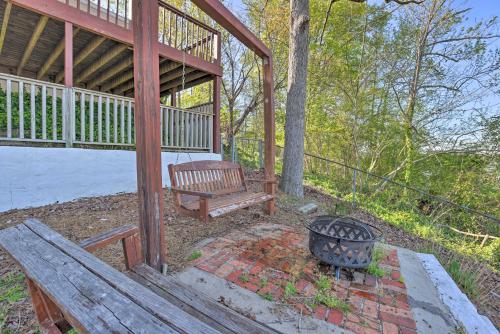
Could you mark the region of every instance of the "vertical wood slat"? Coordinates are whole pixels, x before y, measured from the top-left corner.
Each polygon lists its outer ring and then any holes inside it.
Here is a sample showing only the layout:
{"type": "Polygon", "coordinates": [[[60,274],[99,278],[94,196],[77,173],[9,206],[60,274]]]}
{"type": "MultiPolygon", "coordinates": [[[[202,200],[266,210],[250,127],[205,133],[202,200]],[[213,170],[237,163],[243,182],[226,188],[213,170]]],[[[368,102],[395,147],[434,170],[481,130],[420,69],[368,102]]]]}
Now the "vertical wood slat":
{"type": "Polygon", "coordinates": [[[128,113],[127,120],[128,124],[127,139],[129,144],[133,143],[132,142],[132,108],[131,101],[129,101],[128,104],[128,113]]]}
{"type": "Polygon", "coordinates": [[[114,98],[113,103],[113,143],[117,143],[118,141],[118,107],[117,103],[118,103],[116,98],[114,98]]]}
{"type": "Polygon", "coordinates": [[[169,137],[170,139],[169,144],[170,146],[174,146],[174,136],[173,127],[175,111],[174,109],[170,109],[170,117],[169,122],[170,120],[170,126],[169,137]]]}
{"type": "Polygon", "coordinates": [[[12,103],[11,99],[12,89],[12,83],[10,79],[7,79],[6,88],[6,100],[7,106],[6,104],[7,118],[7,138],[11,138],[12,136],[12,103]]]}
{"type": "Polygon", "coordinates": [[[83,92],[81,92],[80,97],[80,141],[85,142],[85,93],[83,92]]]}
{"type": "Polygon", "coordinates": [[[31,82],[30,89],[30,98],[31,118],[31,139],[36,139],[36,109],[35,102],[36,102],[35,98],[36,94],[35,89],[35,85],[31,82]]]}
{"type": "Polygon", "coordinates": [[[57,110],[57,91],[56,87],[52,87],[52,140],[56,140],[58,139],[57,126],[57,115],[58,117],[57,110]]]}
{"type": "Polygon", "coordinates": [[[168,108],[164,108],[163,111],[164,112],[163,119],[163,135],[165,146],[168,146],[168,108]]]}
{"type": "Polygon", "coordinates": [[[62,92],[62,139],[64,139],[66,134],[67,120],[66,113],[67,115],[67,97],[64,90],[62,92]]]}
{"type": "Polygon", "coordinates": [[[19,137],[20,139],[24,139],[24,82],[20,79],[18,87],[18,91],[19,95],[18,96],[19,102],[18,100],[19,110],[19,137]]]}
{"type": "Polygon", "coordinates": [[[105,113],[105,130],[106,142],[109,143],[110,141],[110,98],[108,97],[106,97],[105,113]]]}
{"type": "Polygon", "coordinates": [[[122,144],[125,143],[125,101],[122,99],[120,102],[120,141],[122,144]]]}
{"type": "Polygon", "coordinates": [[[102,143],[102,103],[102,97],[100,94],[98,97],[98,121],[97,119],[98,127],[98,143],[102,143]]]}
{"type": "Polygon", "coordinates": [[[89,99],[89,140],[92,144],[94,141],[94,94],[90,94],[89,99]]]}
{"type": "Polygon", "coordinates": [[[42,85],[42,131],[42,139],[46,140],[47,138],[47,127],[46,120],[47,116],[46,101],[47,94],[46,93],[46,85],[42,85]]]}

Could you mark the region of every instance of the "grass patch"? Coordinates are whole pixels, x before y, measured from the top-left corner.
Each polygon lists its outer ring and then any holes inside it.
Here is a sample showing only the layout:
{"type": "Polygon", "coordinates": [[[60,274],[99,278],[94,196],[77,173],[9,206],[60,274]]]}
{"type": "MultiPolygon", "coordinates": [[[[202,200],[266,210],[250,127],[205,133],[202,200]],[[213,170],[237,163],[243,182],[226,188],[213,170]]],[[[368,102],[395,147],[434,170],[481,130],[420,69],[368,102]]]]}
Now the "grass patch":
{"type": "Polygon", "coordinates": [[[246,274],[241,274],[243,275],[239,276],[239,280],[245,283],[248,283],[249,281],[250,280],[248,275],[246,274]]]}
{"type": "Polygon", "coordinates": [[[328,307],[333,309],[337,309],[343,312],[343,313],[347,313],[350,312],[350,308],[348,304],[334,296],[332,296],[321,292],[317,294],[316,293],[315,300],[317,303],[322,304],[328,307]]]}
{"type": "Polygon", "coordinates": [[[24,285],[24,280],[25,276],[21,273],[8,273],[5,277],[0,279],[0,302],[14,303],[27,298],[28,295],[24,285]]]}
{"type": "Polygon", "coordinates": [[[273,296],[272,294],[268,292],[268,293],[263,294],[259,294],[262,298],[269,301],[273,301],[273,296]]]}
{"type": "Polygon", "coordinates": [[[461,286],[465,293],[470,296],[474,298],[479,295],[479,288],[477,284],[478,278],[478,273],[475,271],[465,270],[457,260],[452,260],[446,268],[446,269],[455,282],[460,286],[461,286]]]}
{"type": "Polygon", "coordinates": [[[383,269],[379,267],[379,263],[383,258],[385,255],[382,249],[376,246],[373,250],[372,256],[372,260],[371,262],[366,269],[367,273],[376,277],[382,277],[386,275],[386,271],[383,269]]]}
{"type": "Polygon", "coordinates": [[[331,288],[331,282],[327,275],[320,274],[320,276],[316,282],[315,283],[316,287],[320,290],[323,291],[327,290],[331,288]]]}
{"type": "Polygon", "coordinates": [[[284,293],[286,298],[288,298],[297,294],[297,290],[293,282],[287,282],[287,284],[285,286],[284,293]]]}
{"type": "Polygon", "coordinates": [[[262,287],[266,287],[268,284],[268,280],[265,278],[261,278],[260,281],[260,286],[262,287]]]}
{"type": "Polygon", "coordinates": [[[199,250],[195,250],[197,251],[192,252],[188,258],[188,261],[192,261],[197,259],[201,257],[202,256],[202,252],[199,250]]]}

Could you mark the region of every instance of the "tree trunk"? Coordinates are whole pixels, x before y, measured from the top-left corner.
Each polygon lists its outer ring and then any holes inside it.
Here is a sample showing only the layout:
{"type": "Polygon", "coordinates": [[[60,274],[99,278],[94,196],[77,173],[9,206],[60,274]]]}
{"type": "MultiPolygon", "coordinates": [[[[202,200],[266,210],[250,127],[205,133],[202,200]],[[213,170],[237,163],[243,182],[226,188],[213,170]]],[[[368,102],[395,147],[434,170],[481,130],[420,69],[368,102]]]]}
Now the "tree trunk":
{"type": "Polygon", "coordinates": [[[306,89],[308,55],[309,33],[309,0],[290,0],[290,39],[289,48],[288,79],[287,100],[286,109],[284,158],[282,176],[280,187],[285,193],[299,197],[303,197],[304,151],[305,113],[306,89]]]}

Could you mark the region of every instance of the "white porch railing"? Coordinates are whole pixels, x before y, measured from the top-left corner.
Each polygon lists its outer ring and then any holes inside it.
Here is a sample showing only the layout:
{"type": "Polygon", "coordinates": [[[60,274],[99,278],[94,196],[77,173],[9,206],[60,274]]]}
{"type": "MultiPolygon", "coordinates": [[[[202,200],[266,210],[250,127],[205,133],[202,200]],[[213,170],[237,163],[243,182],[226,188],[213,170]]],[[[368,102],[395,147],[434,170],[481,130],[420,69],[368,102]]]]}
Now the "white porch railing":
{"type": "MultiPolygon", "coordinates": [[[[134,99],[80,88],[66,88],[65,86],[6,74],[0,74],[0,141],[44,142],[71,145],[127,146],[134,147],[135,143],[134,114],[134,99]]],[[[187,110],[161,105],[161,146],[165,149],[204,151],[212,151],[213,119],[211,106],[204,105],[187,110]]]]}

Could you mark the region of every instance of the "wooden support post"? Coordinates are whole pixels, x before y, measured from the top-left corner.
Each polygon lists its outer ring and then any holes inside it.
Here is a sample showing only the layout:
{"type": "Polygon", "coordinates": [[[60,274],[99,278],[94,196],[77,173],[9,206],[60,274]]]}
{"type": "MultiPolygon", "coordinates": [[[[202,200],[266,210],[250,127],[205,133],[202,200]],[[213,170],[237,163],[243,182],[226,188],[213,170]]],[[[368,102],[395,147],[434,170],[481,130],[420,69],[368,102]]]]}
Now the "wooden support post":
{"type": "Polygon", "coordinates": [[[6,35],[12,7],[12,3],[10,2],[6,2],[3,19],[0,32],[0,55],[2,52],[4,43],[6,35]]]}
{"type": "Polygon", "coordinates": [[[65,113],[63,115],[66,126],[64,135],[65,137],[66,147],[72,147],[73,143],[73,129],[74,125],[73,118],[74,110],[73,91],[72,93],[73,85],[73,24],[65,21],[65,35],[64,58],[64,79],[65,89],[63,93],[65,96],[63,109],[65,113]]]}
{"type": "MultiPolygon", "coordinates": [[[[102,36],[98,36],[93,39],[80,51],[76,57],[75,57],[73,66],[75,66],[75,67],[84,60],[100,45],[106,40],[106,38],[102,36]]],[[[62,71],[57,74],[55,81],[56,83],[60,82],[63,78],[65,73],[66,72],[62,71]]]]}
{"type": "Polygon", "coordinates": [[[139,213],[142,247],[146,263],[155,269],[160,270],[165,260],[165,247],[163,217],[163,195],[161,171],[161,146],[159,77],[159,54],[157,38],[159,9],[157,0],[134,0],[133,5],[134,65],[135,99],[135,111],[134,115],[136,136],[137,174],[139,209],[139,213]]]}
{"type": "Polygon", "coordinates": [[[221,138],[220,123],[221,89],[221,77],[215,75],[213,82],[213,139],[212,143],[213,145],[212,152],[221,154],[221,138]]]}
{"type": "MultiPolygon", "coordinates": [[[[44,64],[38,72],[37,75],[37,79],[42,79],[56,60],[57,60],[64,50],[65,44],[65,37],[63,37],[58,44],[54,50],[47,59],[44,64]]],[[[78,27],[73,30],[73,38],[76,36],[80,29],[78,27]]],[[[61,80],[64,73],[64,71],[62,71],[61,80]]],[[[56,82],[58,82],[57,79],[56,82]]]]}
{"type": "MultiPolygon", "coordinates": [[[[263,84],[264,106],[265,153],[264,167],[265,180],[275,180],[275,119],[274,110],[273,81],[272,56],[267,57],[263,57],[263,84]]],[[[271,215],[275,213],[275,200],[266,202],[266,212],[271,215]]],[[[275,183],[269,183],[265,185],[267,186],[266,192],[275,196],[275,183]]]]}
{"type": "Polygon", "coordinates": [[[56,323],[63,320],[62,314],[55,304],[39,289],[31,279],[27,278],[26,280],[29,292],[32,299],[32,302],[36,317],[43,333],[54,334],[62,334],[61,330],[56,326],[56,323]]]}

